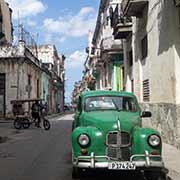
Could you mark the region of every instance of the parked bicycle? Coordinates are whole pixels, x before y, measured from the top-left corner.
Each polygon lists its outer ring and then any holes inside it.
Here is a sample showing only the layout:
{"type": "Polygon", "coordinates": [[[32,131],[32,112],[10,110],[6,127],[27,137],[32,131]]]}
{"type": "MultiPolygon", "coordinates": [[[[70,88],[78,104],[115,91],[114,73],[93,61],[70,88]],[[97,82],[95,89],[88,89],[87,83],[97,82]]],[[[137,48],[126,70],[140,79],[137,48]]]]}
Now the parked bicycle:
{"type": "Polygon", "coordinates": [[[41,119],[36,118],[31,115],[30,114],[30,109],[31,103],[38,102],[40,104],[41,101],[42,103],[42,99],[28,99],[24,100],[14,100],[10,102],[13,104],[13,111],[15,118],[13,123],[15,128],[18,129],[23,129],[21,128],[27,129],[32,125],[33,125],[34,123],[35,127],[39,127],[39,119],[42,124],[45,130],[49,130],[51,126],[49,121],[46,117],[47,112],[46,111],[42,106],[41,109],[39,113],[39,118],[41,119]],[[25,103],[27,103],[28,107],[29,107],[29,111],[24,112],[25,103]]]}

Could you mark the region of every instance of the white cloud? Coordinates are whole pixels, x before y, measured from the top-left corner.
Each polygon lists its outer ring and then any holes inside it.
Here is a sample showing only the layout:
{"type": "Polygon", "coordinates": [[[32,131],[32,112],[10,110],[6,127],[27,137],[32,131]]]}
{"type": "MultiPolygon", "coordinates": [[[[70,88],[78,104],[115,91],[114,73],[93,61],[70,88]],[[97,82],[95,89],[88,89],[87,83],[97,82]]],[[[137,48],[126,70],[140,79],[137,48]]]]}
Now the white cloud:
{"type": "Polygon", "coordinates": [[[61,37],[59,40],[59,41],[61,44],[65,42],[66,38],[67,37],[61,37]]]}
{"type": "Polygon", "coordinates": [[[30,26],[36,26],[37,24],[37,22],[30,19],[27,19],[26,23],[30,26]]]}
{"type": "Polygon", "coordinates": [[[40,0],[7,0],[8,4],[9,2],[11,9],[12,7],[13,13],[13,17],[14,19],[18,19],[18,13],[20,18],[24,18],[30,16],[34,16],[45,11],[47,8],[47,6],[43,4],[40,0]]]}
{"type": "Polygon", "coordinates": [[[50,33],[46,34],[44,39],[45,43],[50,44],[52,43],[53,45],[53,38],[52,34],[48,34],[50,33]]]}
{"type": "Polygon", "coordinates": [[[83,50],[81,51],[77,50],[68,57],[67,58],[65,62],[66,62],[65,65],[65,69],[73,69],[83,67],[84,63],[86,59],[86,55],[87,56],[85,52],[83,50]]]}
{"type": "Polygon", "coordinates": [[[73,15],[60,16],[58,20],[50,18],[44,20],[44,27],[51,33],[57,33],[60,35],[72,37],[80,37],[84,36],[88,34],[88,30],[93,30],[95,25],[96,19],[96,14],[95,10],[91,7],[83,7],[76,15],[72,16],[73,15]]]}

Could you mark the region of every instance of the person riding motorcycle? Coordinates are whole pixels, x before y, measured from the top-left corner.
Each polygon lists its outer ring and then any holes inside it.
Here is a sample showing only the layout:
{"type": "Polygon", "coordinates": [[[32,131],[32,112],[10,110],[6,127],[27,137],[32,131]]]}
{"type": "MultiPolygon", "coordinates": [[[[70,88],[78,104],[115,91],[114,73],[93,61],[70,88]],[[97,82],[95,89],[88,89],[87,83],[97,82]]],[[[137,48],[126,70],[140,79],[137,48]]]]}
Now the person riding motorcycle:
{"type": "Polygon", "coordinates": [[[37,125],[36,123],[37,127],[41,128],[40,127],[40,121],[41,123],[40,115],[41,109],[40,105],[38,101],[35,101],[32,105],[31,109],[32,113],[30,114],[32,114],[32,118],[36,121],[37,119],[37,125]]]}

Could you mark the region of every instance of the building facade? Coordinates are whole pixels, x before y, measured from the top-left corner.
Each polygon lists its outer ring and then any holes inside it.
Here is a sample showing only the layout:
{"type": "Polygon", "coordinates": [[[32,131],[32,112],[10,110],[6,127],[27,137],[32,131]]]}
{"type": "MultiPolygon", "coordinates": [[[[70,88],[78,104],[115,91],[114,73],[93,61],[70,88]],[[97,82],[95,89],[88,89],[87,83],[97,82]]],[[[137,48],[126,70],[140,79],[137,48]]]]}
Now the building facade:
{"type": "Polygon", "coordinates": [[[179,23],[180,18],[179,14],[180,10],[178,1],[167,1],[163,0],[161,1],[157,0],[151,1],[143,0],[139,1],[125,0],[121,0],[119,6],[119,13],[114,12],[114,14],[118,14],[118,16],[114,16],[114,20],[118,17],[120,21],[114,25],[114,34],[116,39],[122,39],[123,42],[124,52],[125,82],[125,90],[135,93],[141,103],[143,108],[151,110],[153,115],[151,125],[160,130],[165,141],[180,148],[180,120],[179,115],[180,105],[180,81],[179,77],[180,57],[180,42],[179,23]]]}
{"type": "Polygon", "coordinates": [[[121,40],[117,39],[114,39],[113,33],[113,29],[111,25],[112,24],[112,20],[111,18],[113,10],[115,7],[115,1],[109,1],[102,0],[100,4],[98,16],[97,20],[94,34],[93,34],[91,46],[89,48],[89,52],[85,67],[89,67],[88,71],[91,71],[90,75],[94,77],[96,80],[96,84],[95,89],[104,89],[123,90],[124,86],[123,79],[124,70],[123,59],[123,48],[121,40]]]}
{"type": "Polygon", "coordinates": [[[8,46],[0,47],[0,93],[0,105],[1,103],[0,110],[0,117],[11,117],[12,115],[12,106],[11,101],[17,99],[19,99],[40,98],[41,94],[40,90],[41,86],[40,81],[41,83],[41,75],[42,71],[41,67],[41,63],[37,58],[33,56],[29,49],[26,48],[24,42],[20,42],[18,46],[8,46]]]}
{"type": "Polygon", "coordinates": [[[12,15],[12,11],[9,6],[4,0],[0,0],[0,45],[7,44],[11,44],[13,39],[13,29],[11,21],[12,15]]]}
{"type": "Polygon", "coordinates": [[[44,67],[48,70],[51,75],[51,78],[47,79],[49,78],[43,77],[47,80],[44,82],[43,80],[42,82],[47,89],[47,84],[49,84],[48,88],[49,88],[47,102],[48,106],[50,112],[61,112],[63,111],[64,103],[64,76],[65,78],[64,70],[64,66],[65,56],[61,54],[58,54],[56,47],[53,45],[40,45],[42,46],[38,46],[37,50],[38,54],[38,58],[42,63],[44,67]]]}

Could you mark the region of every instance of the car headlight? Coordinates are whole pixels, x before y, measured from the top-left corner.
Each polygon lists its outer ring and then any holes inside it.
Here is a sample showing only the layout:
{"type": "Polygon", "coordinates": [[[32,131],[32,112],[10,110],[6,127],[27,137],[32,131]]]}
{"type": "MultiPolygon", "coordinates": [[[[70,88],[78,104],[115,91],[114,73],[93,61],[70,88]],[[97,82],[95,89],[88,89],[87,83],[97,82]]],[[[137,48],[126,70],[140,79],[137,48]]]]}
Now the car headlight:
{"type": "Polygon", "coordinates": [[[155,147],[159,146],[161,143],[161,138],[157,135],[150,135],[148,139],[148,142],[150,146],[155,147]]]}
{"type": "Polygon", "coordinates": [[[87,134],[83,134],[79,135],[78,139],[78,143],[83,147],[85,147],[89,145],[90,141],[90,140],[87,134]]]}

